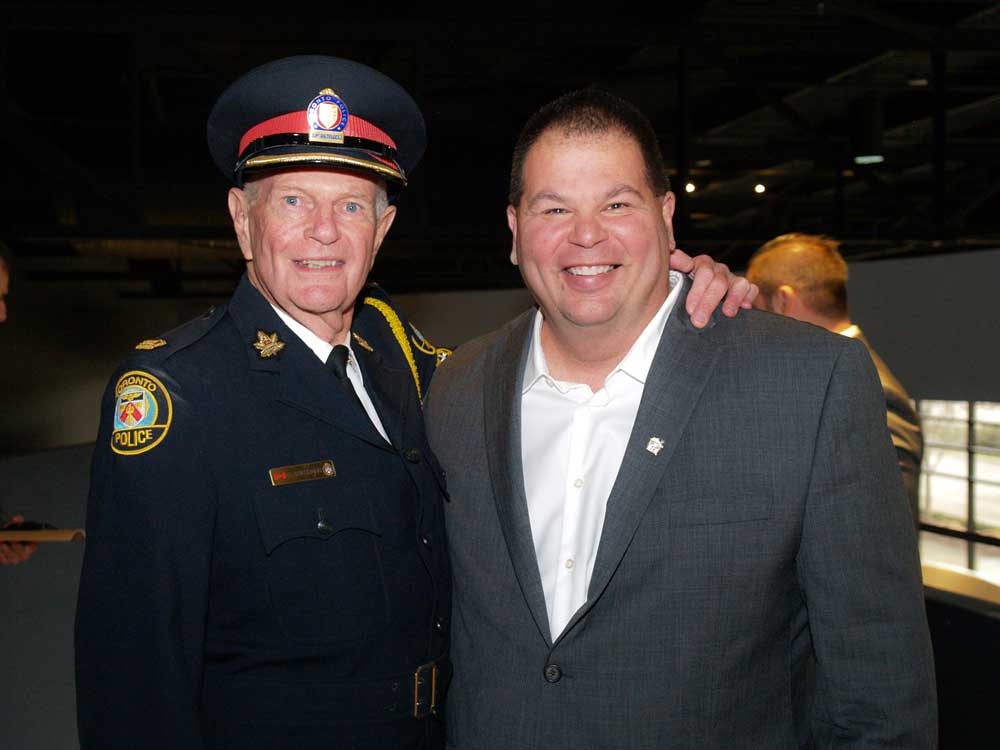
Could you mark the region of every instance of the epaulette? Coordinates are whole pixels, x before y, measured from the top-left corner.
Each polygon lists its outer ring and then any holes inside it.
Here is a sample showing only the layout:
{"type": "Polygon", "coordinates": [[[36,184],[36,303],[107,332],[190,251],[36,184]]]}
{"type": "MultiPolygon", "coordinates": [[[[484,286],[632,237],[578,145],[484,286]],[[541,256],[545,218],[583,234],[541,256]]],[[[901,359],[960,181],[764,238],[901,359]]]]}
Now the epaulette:
{"type": "Polygon", "coordinates": [[[407,322],[397,310],[384,290],[376,284],[367,284],[360,294],[362,304],[356,314],[354,329],[356,340],[361,333],[368,339],[361,339],[370,348],[369,340],[375,341],[391,338],[411,371],[418,395],[421,401],[434,369],[451,354],[451,350],[443,347],[435,347],[413,326],[407,322]]]}
{"type": "Polygon", "coordinates": [[[143,340],[133,348],[144,353],[140,356],[147,361],[151,358],[158,361],[165,359],[201,339],[223,319],[225,306],[219,306],[210,308],[203,314],[180,325],[156,338],[143,340]]]}

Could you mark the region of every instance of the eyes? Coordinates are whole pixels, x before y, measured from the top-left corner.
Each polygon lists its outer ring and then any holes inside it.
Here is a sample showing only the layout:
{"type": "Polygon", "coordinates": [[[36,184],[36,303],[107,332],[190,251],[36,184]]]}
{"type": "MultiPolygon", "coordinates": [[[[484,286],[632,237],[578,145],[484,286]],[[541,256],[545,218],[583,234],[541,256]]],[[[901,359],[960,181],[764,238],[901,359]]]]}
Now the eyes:
{"type": "MultiPolygon", "coordinates": [[[[366,213],[366,204],[357,200],[349,199],[345,199],[338,202],[335,206],[336,212],[353,216],[357,216],[366,213]]],[[[279,197],[279,202],[282,207],[302,210],[307,209],[312,205],[306,197],[295,194],[286,194],[279,197]]]]}
{"type": "MultiPolygon", "coordinates": [[[[623,201],[614,201],[608,204],[603,208],[603,212],[618,213],[625,211],[633,207],[630,203],[623,201]]],[[[548,216],[561,216],[570,214],[570,210],[561,206],[553,206],[546,208],[542,208],[541,214],[548,216]]]]}

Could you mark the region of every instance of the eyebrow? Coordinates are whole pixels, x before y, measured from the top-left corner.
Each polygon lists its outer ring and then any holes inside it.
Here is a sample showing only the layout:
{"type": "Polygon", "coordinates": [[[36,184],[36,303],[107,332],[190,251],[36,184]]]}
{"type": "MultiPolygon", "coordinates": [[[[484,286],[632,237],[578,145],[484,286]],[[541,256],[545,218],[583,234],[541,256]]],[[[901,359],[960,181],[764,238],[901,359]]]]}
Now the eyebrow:
{"type": "Polygon", "coordinates": [[[622,184],[613,188],[606,193],[604,200],[609,200],[612,198],[617,197],[625,193],[630,193],[635,195],[641,199],[643,197],[641,192],[636,188],[628,184],[622,184]]]}

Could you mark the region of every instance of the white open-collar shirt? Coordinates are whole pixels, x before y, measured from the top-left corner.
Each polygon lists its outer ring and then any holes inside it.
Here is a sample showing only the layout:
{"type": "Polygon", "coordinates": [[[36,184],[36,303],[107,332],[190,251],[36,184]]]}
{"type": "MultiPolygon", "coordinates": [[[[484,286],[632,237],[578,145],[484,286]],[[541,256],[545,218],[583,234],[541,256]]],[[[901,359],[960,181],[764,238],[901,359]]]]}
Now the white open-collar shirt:
{"type": "Polygon", "coordinates": [[[607,501],[618,473],[637,414],[647,376],[667,320],[679,296],[683,277],[671,270],[669,296],[618,365],[608,374],[602,387],[594,393],[588,385],[555,380],[548,369],[540,337],[543,316],[540,309],[536,312],[521,397],[521,451],[526,495],[534,545],[546,603],[552,638],[556,638],[586,600],[604,522],[607,501]]]}

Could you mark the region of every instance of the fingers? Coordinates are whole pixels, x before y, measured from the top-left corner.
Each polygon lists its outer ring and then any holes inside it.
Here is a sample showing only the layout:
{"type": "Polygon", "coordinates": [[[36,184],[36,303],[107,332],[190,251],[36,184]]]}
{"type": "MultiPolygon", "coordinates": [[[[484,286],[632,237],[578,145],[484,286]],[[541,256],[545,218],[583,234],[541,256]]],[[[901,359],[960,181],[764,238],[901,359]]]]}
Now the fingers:
{"type": "Polygon", "coordinates": [[[706,325],[715,309],[722,303],[722,313],[729,317],[735,317],[740,308],[750,309],[759,292],[759,288],[742,277],[734,275],[724,263],[713,261],[708,255],[700,255],[690,260],[693,268],[693,282],[687,298],[686,308],[694,325],[700,329],[706,325]]]}
{"type": "MultiPolygon", "coordinates": [[[[0,544],[0,565],[14,565],[25,561],[30,558],[37,548],[37,543],[33,542],[15,542],[11,543],[5,542],[0,544]]],[[[12,517],[5,527],[19,523],[24,522],[24,517],[20,515],[12,517]]]]}
{"type": "Polygon", "coordinates": [[[686,301],[686,309],[696,327],[704,327],[708,322],[712,313],[723,299],[730,287],[730,281],[734,278],[725,264],[715,262],[708,255],[700,255],[691,260],[694,268],[692,286],[686,301]]]}
{"type": "Polygon", "coordinates": [[[14,565],[26,561],[35,551],[37,547],[37,543],[0,543],[0,565],[14,565]]]}
{"type": "Polygon", "coordinates": [[[671,253],[669,259],[669,264],[671,269],[684,273],[690,272],[694,267],[694,262],[690,256],[680,249],[674,249],[671,253]]]}

